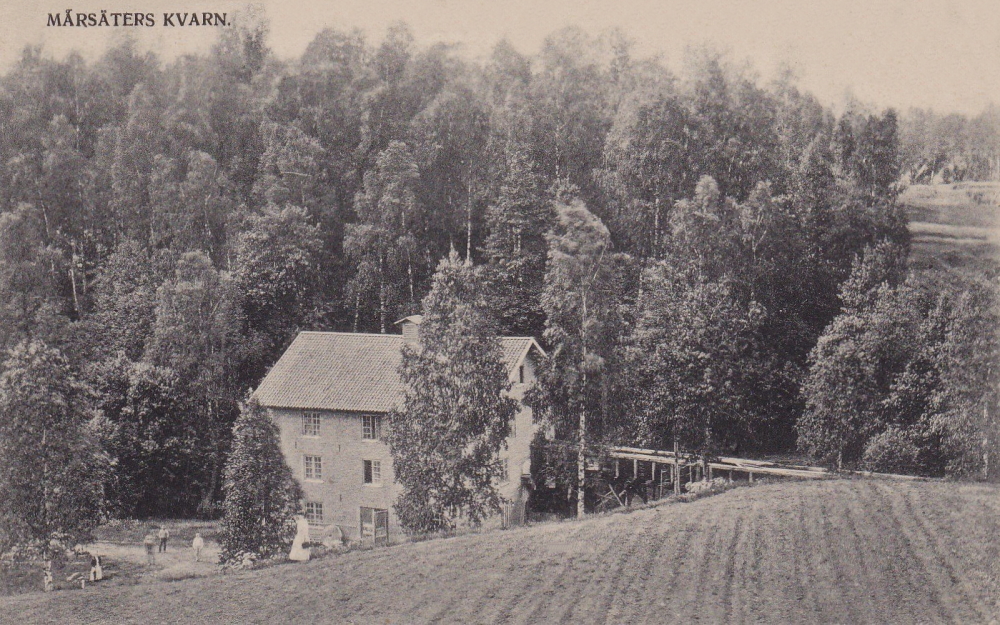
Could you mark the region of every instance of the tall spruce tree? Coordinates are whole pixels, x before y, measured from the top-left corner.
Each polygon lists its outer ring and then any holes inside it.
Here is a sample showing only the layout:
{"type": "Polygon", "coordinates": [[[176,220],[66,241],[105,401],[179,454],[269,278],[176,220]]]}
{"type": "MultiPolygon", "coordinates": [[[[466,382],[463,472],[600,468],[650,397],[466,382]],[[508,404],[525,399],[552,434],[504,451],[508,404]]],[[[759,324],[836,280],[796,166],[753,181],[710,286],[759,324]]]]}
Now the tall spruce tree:
{"type": "Polygon", "coordinates": [[[400,372],[407,389],[402,409],[390,413],[386,438],[392,454],[395,480],[403,489],[394,507],[403,526],[411,531],[423,532],[451,529],[462,519],[474,525],[501,508],[496,486],[501,474],[500,452],[517,409],[516,401],[505,395],[511,386],[477,269],[461,262],[455,250],[439,264],[430,293],[424,299],[419,349],[405,348],[400,372]]]}
{"type": "Polygon", "coordinates": [[[241,413],[233,429],[234,443],[225,468],[224,498],[220,563],[239,563],[245,554],[253,554],[261,558],[272,557],[289,550],[295,534],[294,516],[300,512],[301,490],[285,460],[280,448],[278,428],[256,399],[252,398],[241,407],[241,413]]]}

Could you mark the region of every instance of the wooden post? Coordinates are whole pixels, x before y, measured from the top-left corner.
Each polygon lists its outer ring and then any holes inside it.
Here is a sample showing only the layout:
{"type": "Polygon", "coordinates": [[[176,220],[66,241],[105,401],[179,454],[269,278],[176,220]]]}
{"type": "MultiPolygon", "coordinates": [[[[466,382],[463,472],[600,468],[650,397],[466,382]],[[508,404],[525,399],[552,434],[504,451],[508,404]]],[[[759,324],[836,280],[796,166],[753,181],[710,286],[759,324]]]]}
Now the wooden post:
{"type": "Polygon", "coordinates": [[[749,473],[748,471],[749,477],[749,483],[752,484],[753,484],[754,480],[753,472],[751,470],[749,473]]]}
{"type": "Polygon", "coordinates": [[[679,452],[679,444],[677,439],[675,438],[673,443],[674,459],[674,464],[672,468],[672,474],[674,491],[675,495],[680,495],[680,475],[679,452]]]}
{"type": "Polygon", "coordinates": [[[711,481],[713,477],[713,469],[709,464],[707,473],[708,477],[708,481],[711,481]]]}
{"type": "Polygon", "coordinates": [[[639,474],[639,463],[638,459],[633,459],[633,477],[632,475],[633,480],[637,479],[639,474]]]}
{"type": "Polygon", "coordinates": [[[647,495],[653,499],[658,499],[658,484],[656,480],[656,464],[652,461],[650,461],[650,484],[652,487],[652,494],[648,493],[650,489],[647,489],[647,495]]]}
{"type": "MultiPolygon", "coordinates": [[[[989,481],[989,467],[990,463],[989,452],[989,440],[988,436],[984,436],[983,441],[983,481],[989,481]]],[[[988,423],[988,409],[986,405],[984,405],[984,423],[988,423]]]]}
{"type": "Polygon", "coordinates": [[[619,458],[615,457],[615,478],[618,479],[620,475],[620,463],[619,458]]]}

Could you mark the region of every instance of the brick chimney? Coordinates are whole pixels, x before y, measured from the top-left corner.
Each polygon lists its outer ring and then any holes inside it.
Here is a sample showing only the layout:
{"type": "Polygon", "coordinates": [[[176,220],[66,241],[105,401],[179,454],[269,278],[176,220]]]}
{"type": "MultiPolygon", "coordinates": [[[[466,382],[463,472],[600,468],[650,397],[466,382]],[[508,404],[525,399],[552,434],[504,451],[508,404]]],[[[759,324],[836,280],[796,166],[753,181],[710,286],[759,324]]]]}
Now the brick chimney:
{"type": "Polygon", "coordinates": [[[419,327],[422,321],[422,315],[412,315],[398,321],[394,324],[401,327],[404,344],[416,349],[419,345],[419,327]]]}

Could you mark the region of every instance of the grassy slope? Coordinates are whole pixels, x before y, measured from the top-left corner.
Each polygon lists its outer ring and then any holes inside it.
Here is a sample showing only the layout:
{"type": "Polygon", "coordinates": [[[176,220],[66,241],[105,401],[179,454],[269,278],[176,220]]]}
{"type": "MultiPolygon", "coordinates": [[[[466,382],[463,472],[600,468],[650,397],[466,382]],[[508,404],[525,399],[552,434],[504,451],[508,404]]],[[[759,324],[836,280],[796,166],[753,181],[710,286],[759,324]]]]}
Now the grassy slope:
{"type": "Polygon", "coordinates": [[[1000,490],[997,486],[863,480],[774,484],[740,489],[687,504],[667,504],[633,513],[405,545],[230,576],[188,580],[154,586],[113,587],[0,599],[0,620],[7,622],[292,622],[371,623],[474,622],[547,623],[666,622],[670,621],[807,623],[816,622],[989,622],[1000,614],[1000,490]]]}
{"type": "Polygon", "coordinates": [[[969,275],[996,275],[1000,269],[997,261],[1000,249],[1000,183],[976,182],[951,185],[920,185],[909,187],[899,200],[905,205],[911,221],[910,228],[913,235],[911,266],[919,270],[957,271],[969,275]]]}

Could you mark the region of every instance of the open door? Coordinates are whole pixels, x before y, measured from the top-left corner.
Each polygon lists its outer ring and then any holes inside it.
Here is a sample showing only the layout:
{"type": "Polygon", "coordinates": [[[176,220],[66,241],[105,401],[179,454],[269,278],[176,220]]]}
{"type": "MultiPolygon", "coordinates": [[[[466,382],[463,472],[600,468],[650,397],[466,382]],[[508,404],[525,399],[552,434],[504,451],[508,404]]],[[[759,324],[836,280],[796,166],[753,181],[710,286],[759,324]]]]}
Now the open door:
{"type": "Polygon", "coordinates": [[[389,514],[388,510],[375,510],[374,517],[374,543],[377,545],[388,545],[388,532],[389,514]]]}
{"type": "Polygon", "coordinates": [[[362,541],[371,540],[375,545],[388,544],[388,510],[364,507],[360,507],[360,537],[362,541]]]}

